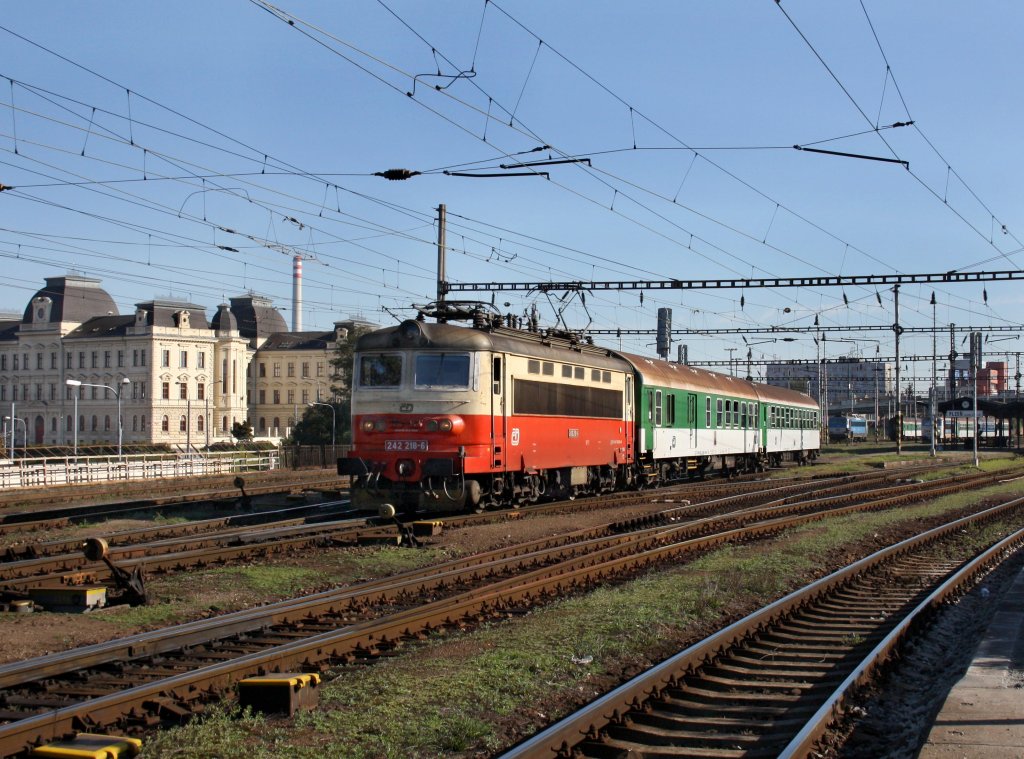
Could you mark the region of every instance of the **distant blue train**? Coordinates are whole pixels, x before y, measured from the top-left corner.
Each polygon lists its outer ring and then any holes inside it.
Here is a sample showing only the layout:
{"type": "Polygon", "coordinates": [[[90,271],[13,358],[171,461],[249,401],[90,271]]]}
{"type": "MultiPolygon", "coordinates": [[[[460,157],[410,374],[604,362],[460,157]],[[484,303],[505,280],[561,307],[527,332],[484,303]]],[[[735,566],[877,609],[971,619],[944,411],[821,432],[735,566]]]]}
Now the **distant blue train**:
{"type": "Polygon", "coordinates": [[[850,442],[867,440],[868,434],[868,425],[865,416],[855,415],[851,416],[830,416],[828,422],[828,434],[830,442],[850,442]]]}

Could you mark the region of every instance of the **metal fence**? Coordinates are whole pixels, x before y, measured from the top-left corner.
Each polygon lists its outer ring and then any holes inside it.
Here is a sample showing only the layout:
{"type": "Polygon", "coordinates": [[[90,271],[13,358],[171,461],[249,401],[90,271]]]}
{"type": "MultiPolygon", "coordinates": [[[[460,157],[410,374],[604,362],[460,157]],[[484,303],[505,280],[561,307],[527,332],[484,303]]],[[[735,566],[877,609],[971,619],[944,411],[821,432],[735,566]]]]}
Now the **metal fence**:
{"type": "Polygon", "coordinates": [[[281,460],[281,467],[294,469],[305,468],[319,468],[336,470],[337,459],[346,455],[350,449],[351,445],[342,445],[330,446],[322,445],[320,446],[289,446],[280,448],[281,460]]]}
{"type": "Polygon", "coordinates": [[[95,456],[31,458],[0,460],[0,490],[18,488],[85,483],[152,479],[273,470],[281,467],[281,452],[277,450],[264,451],[235,451],[183,454],[166,453],[117,456],[95,456]]]}

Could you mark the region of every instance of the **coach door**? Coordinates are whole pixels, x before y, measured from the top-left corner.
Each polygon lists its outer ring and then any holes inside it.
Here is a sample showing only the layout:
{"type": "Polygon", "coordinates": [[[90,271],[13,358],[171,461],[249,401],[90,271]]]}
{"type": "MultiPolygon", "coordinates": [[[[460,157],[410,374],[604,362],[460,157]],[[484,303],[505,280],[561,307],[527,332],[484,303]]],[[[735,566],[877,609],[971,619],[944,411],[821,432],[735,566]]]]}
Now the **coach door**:
{"type": "Polygon", "coordinates": [[[697,396],[693,393],[687,393],[686,419],[686,423],[689,430],[689,450],[692,451],[697,447],[697,396]]]}
{"type": "Polygon", "coordinates": [[[492,469],[503,471],[507,470],[508,453],[506,449],[506,433],[507,425],[505,400],[508,392],[508,387],[504,373],[506,363],[503,356],[499,354],[492,354],[491,412],[490,410],[491,426],[492,469]]]}

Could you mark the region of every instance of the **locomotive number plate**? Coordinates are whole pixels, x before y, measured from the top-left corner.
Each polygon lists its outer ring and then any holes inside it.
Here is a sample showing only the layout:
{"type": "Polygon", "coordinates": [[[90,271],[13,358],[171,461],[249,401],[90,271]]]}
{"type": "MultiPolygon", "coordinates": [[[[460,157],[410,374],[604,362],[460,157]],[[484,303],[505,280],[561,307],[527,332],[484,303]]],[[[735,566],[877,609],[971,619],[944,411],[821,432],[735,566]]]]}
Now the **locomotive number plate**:
{"type": "Polygon", "coordinates": [[[424,452],[428,450],[428,441],[422,440],[385,440],[385,451],[406,452],[424,452]]]}

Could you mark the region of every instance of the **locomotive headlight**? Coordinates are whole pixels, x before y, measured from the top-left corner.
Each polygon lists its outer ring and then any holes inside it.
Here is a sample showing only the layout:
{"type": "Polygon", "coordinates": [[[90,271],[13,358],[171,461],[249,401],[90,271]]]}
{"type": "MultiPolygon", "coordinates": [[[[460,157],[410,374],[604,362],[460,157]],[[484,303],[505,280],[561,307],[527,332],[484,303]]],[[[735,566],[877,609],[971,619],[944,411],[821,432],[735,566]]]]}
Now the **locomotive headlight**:
{"type": "Polygon", "coordinates": [[[374,430],[374,422],[371,420],[364,420],[361,425],[362,430],[365,432],[370,432],[374,430]]]}
{"type": "Polygon", "coordinates": [[[424,428],[426,432],[436,432],[439,428],[439,424],[438,420],[433,419],[425,421],[424,428]]]}
{"type": "Polygon", "coordinates": [[[443,432],[450,432],[453,428],[453,423],[451,419],[444,418],[436,422],[436,424],[438,429],[443,432]]]}

